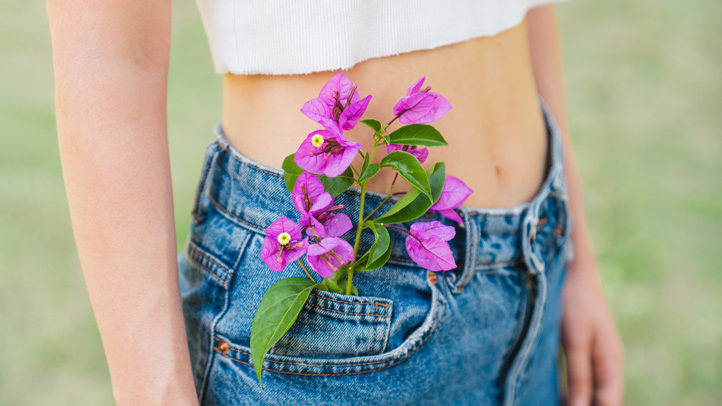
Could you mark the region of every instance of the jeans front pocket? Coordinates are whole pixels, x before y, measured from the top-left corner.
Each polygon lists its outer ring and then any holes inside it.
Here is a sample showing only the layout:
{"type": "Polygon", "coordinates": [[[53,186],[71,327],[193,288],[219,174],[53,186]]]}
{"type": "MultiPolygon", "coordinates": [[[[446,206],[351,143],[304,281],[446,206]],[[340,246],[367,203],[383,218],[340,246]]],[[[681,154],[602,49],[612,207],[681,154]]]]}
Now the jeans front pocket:
{"type": "MultiPolygon", "coordinates": [[[[389,265],[377,270],[359,274],[354,280],[364,296],[353,296],[318,290],[313,291],[294,324],[264,358],[264,370],[282,375],[317,376],[341,376],[372,372],[388,368],[406,360],[426,341],[438,324],[442,313],[441,291],[418,271],[406,270],[389,265]],[[378,277],[389,278],[389,283],[379,283],[378,277]]],[[[272,272],[258,259],[262,238],[257,235],[252,238],[236,273],[225,312],[214,330],[215,352],[221,356],[218,360],[228,367],[233,363],[234,375],[255,376],[249,346],[251,326],[255,311],[264,293],[270,285],[294,272],[303,273],[290,264],[285,274],[272,272]]]]}
{"type": "Polygon", "coordinates": [[[393,304],[391,300],[380,298],[349,296],[321,290],[313,290],[298,317],[293,325],[271,350],[271,353],[289,356],[302,356],[308,358],[334,358],[378,354],[384,351],[387,344],[393,304]]]}

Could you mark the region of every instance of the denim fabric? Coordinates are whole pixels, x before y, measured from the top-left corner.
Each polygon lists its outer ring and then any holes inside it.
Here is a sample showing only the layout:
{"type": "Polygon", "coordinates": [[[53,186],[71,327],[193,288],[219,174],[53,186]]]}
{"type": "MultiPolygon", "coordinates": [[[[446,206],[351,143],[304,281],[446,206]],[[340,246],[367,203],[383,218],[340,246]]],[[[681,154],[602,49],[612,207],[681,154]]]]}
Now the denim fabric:
{"type": "MultiPolygon", "coordinates": [[[[179,257],[180,282],[192,365],[199,399],[202,406],[223,405],[556,405],[559,401],[556,364],[561,306],[561,291],[567,264],[572,255],[570,232],[572,220],[568,208],[559,130],[545,103],[540,99],[549,141],[546,179],[533,201],[504,209],[459,208],[464,224],[459,224],[430,212],[417,221],[440,221],[456,228],[456,237],[449,242],[458,267],[451,271],[436,273],[419,268],[406,254],[404,233],[390,229],[393,247],[390,262],[378,270],[353,274],[360,297],[314,290],[295,324],[268,354],[263,364],[263,390],[259,388],[249,349],[252,319],[265,291],[279,279],[305,275],[296,262],[277,274],[259,259],[265,228],[282,215],[297,221],[298,217],[284,184],[282,172],[254,162],[240,154],[225,140],[220,123],[216,128],[215,139],[207,149],[193,209],[189,237],[179,257]]],[[[352,219],[357,217],[360,194],[349,190],[336,198],[352,219]]],[[[385,195],[366,193],[367,213],[378,206],[385,195]]],[[[373,234],[364,232],[359,251],[365,252],[372,243],[373,234]]],[[[356,232],[349,232],[344,236],[351,244],[356,232]]],[[[385,203],[390,208],[397,198],[385,203]]]]}

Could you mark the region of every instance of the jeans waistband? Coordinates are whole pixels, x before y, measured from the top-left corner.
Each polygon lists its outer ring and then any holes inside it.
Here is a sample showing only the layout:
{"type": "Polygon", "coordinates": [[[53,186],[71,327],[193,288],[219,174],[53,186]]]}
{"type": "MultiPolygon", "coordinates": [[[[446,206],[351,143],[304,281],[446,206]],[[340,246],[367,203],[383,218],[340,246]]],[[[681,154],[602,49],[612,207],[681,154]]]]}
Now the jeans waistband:
{"type": "MultiPolygon", "coordinates": [[[[539,249],[547,235],[538,235],[537,228],[546,223],[549,216],[558,216],[559,201],[563,201],[566,212],[567,193],[563,172],[561,136],[559,129],[546,103],[539,97],[540,108],[543,114],[548,138],[547,174],[544,182],[532,201],[508,208],[479,208],[463,206],[456,210],[464,221],[462,225],[431,211],[415,221],[438,221],[456,227],[457,236],[449,242],[459,270],[472,270],[494,268],[524,261],[530,272],[543,272],[543,260],[539,249]]],[[[294,220],[298,220],[299,216],[286,189],[282,171],[262,165],[243,155],[227,141],[220,122],[215,129],[215,139],[208,147],[198,194],[205,193],[222,214],[239,225],[260,233],[282,215],[294,220]]],[[[407,235],[399,230],[389,229],[393,246],[390,262],[405,265],[415,266],[406,251],[404,242],[407,235]]],[[[345,205],[344,210],[356,225],[360,202],[360,192],[352,189],[338,196],[335,203],[345,205]]],[[[365,201],[366,214],[375,208],[386,198],[385,194],[366,192],[365,201]]],[[[373,243],[373,234],[364,230],[359,246],[359,252],[365,252],[373,243]]],[[[382,213],[394,204],[399,198],[391,198],[378,213],[382,213]]],[[[352,244],[356,233],[349,232],[342,237],[352,244]]],[[[459,275],[462,279],[469,278],[468,272],[459,275]]],[[[408,229],[411,223],[398,225],[408,229]]]]}

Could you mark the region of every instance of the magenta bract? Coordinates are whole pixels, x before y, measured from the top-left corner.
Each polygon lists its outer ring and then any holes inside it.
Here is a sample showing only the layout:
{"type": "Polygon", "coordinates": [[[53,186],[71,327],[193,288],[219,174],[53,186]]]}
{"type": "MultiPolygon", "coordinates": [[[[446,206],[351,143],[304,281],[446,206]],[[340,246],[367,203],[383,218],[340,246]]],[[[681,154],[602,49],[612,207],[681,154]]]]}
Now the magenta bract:
{"type": "Polygon", "coordinates": [[[318,130],[309,134],[298,149],[293,160],[297,165],[305,170],[314,174],[325,175],[329,177],[336,177],[343,173],[349,166],[360,149],[361,145],[352,141],[347,141],[345,137],[339,132],[326,130],[318,130]]]}
{"type": "Polygon", "coordinates": [[[429,211],[439,212],[439,213],[452,220],[462,223],[464,222],[454,210],[462,205],[473,192],[462,180],[453,176],[447,176],[439,200],[430,207],[429,211]]]}
{"type": "Polygon", "coordinates": [[[356,85],[351,82],[343,73],[338,73],[331,78],[323,87],[319,94],[319,97],[311,100],[305,103],[301,110],[303,114],[322,125],[328,130],[336,130],[340,131],[353,129],[364,113],[370,101],[372,96],[369,95],[362,99],[356,91],[356,85]]]}
{"type": "Polygon", "coordinates": [[[336,237],[340,236],[352,228],[352,224],[350,218],[346,215],[342,213],[332,213],[336,210],[342,209],[344,205],[334,205],[334,200],[329,193],[325,192],[323,185],[317,177],[307,172],[305,172],[298,177],[292,193],[292,200],[295,207],[301,216],[299,222],[300,227],[304,228],[308,227],[307,234],[311,236],[315,235],[319,237],[336,237]]]}
{"type": "Polygon", "coordinates": [[[284,270],[287,264],[301,258],[308,248],[308,238],[302,239],[302,235],[300,227],[293,221],[285,217],[281,217],[265,229],[267,235],[264,240],[261,250],[261,258],[271,269],[278,272],[284,270]]]}
{"type": "Polygon", "coordinates": [[[294,206],[301,216],[299,220],[300,227],[317,226],[318,223],[314,217],[315,214],[333,205],[333,199],[330,194],[325,192],[321,181],[315,176],[305,171],[298,177],[291,196],[294,206]]]}
{"type": "Polygon", "coordinates": [[[440,118],[448,112],[452,107],[444,97],[437,93],[430,91],[430,87],[420,89],[426,77],[423,77],[408,89],[405,97],[401,98],[393,108],[394,115],[399,116],[399,121],[404,124],[424,124],[432,122],[440,118]]]}
{"type": "Polygon", "coordinates": [[[354,259],[353,249],[350,244],[342,239],[333,237],[331,238],[325,238],[319,242],[310,245],[308,249],[308,261],[312,269],[324,278],[330,277],[337,271],[339,266],[347,264],[354,259]]]}
{"type": "Polygon", "coordinates": [[[453,227],[444,225],[440,222],[434,221],[432,222],[418,222],[411,225],[410,230],[411,235],[406,238],[406,248],[408,253],[412,260],[424,268],[433,271],[442,271],[456,268],[456,264],[447,241],[451,240],[455,235],[455,230],[453,227]]]}

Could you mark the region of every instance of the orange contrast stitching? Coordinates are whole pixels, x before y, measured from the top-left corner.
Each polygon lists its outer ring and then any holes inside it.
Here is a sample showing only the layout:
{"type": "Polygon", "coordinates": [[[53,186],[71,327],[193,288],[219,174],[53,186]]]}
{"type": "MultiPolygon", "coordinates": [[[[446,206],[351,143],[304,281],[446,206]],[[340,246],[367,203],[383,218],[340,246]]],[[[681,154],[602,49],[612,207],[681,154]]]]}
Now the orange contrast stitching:
{"type": "MultiPolygon", "coordinates": [[[[359,304],[363,305],[372,304],[372,303],[365,302],[367,303],[361,302],[354,302],[339,300],[335,299],[325,298],[316,294],[312,292],[311,295],[323,300],[333,301],[335,302],[351,304],[359,304]]],[[[387,307],[390,305],[382,303],[378,302],[374,302],[373,304],[387,307]]]]}
{"type": "Polygon", "coordinates": [[[327,308],[308,302],[306,304],[310,306],[315,307],[320,309],[338,313],[342,314],[351,315],[371,316],[382,317],[390,317],[387,315],[374,314],[362,313],[355,313],[343,312],[327,308]]]}

